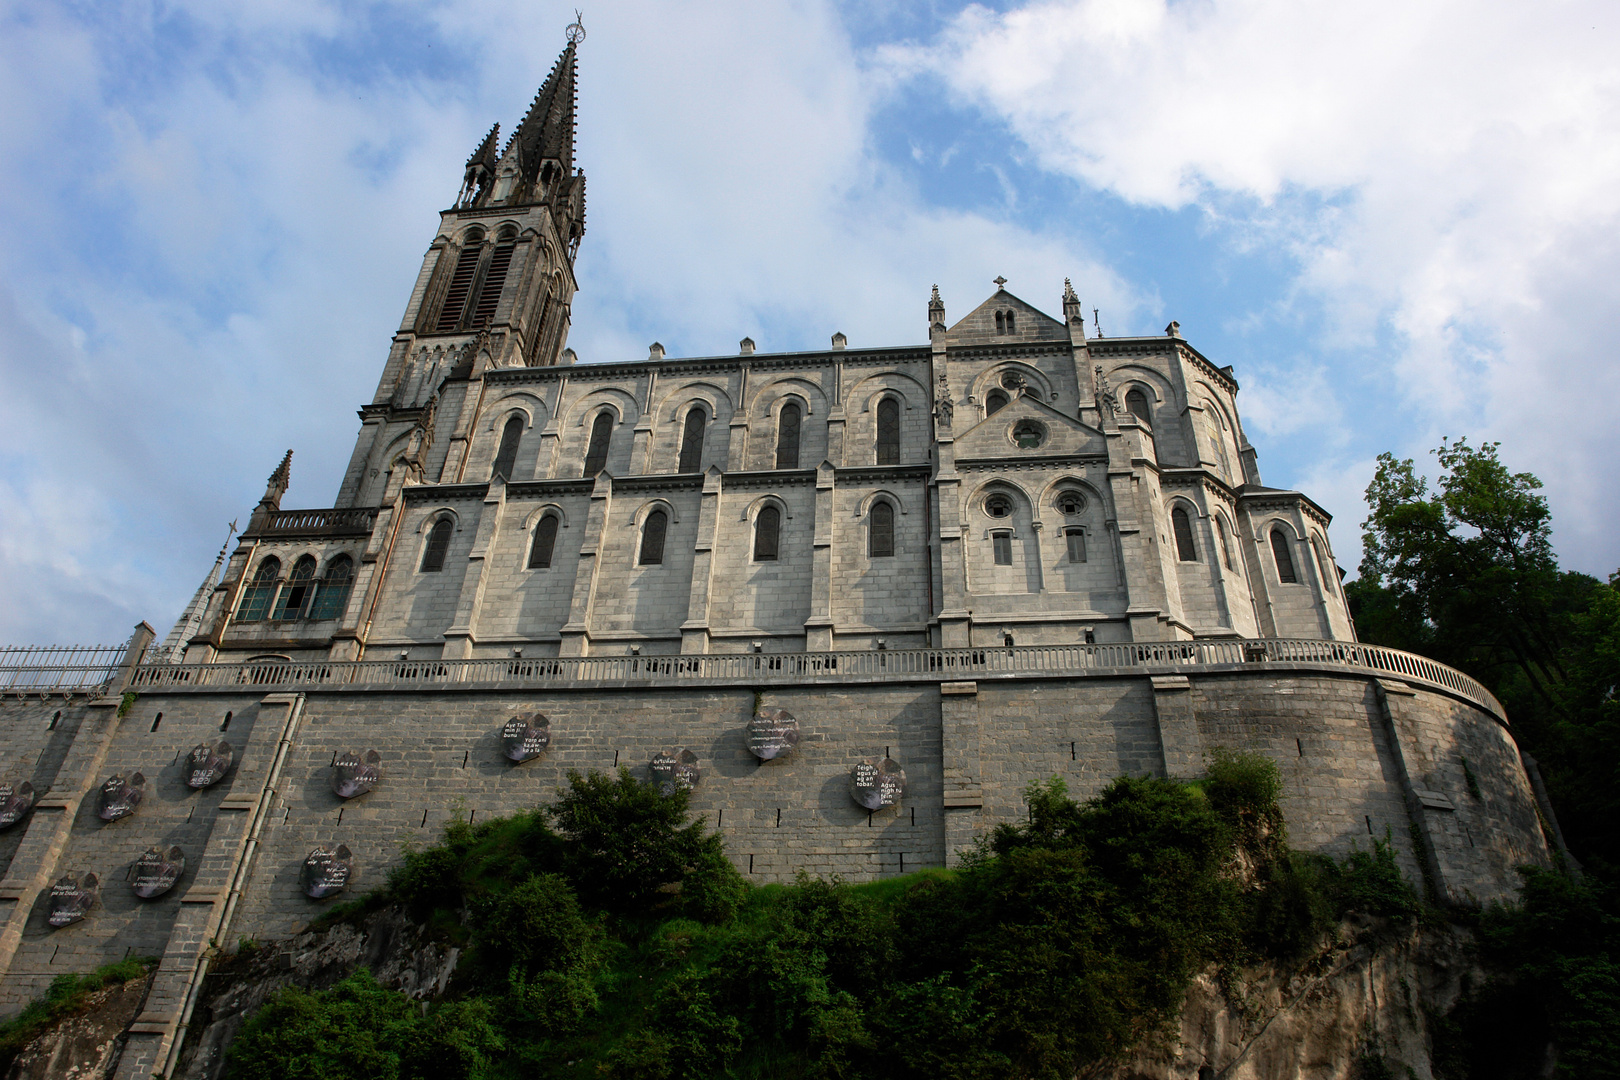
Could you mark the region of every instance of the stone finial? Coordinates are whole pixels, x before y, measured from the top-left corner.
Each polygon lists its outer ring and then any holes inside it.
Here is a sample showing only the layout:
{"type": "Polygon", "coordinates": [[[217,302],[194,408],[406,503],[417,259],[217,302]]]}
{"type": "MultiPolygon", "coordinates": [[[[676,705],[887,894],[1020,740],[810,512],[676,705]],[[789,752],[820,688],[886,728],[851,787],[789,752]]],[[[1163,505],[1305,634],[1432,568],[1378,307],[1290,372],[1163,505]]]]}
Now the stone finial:
{"type": "Polygon", "coordinates": [[[836,332],[832,335],[831,342],[831,346],[833,350],[844,350],[847,345],[847,337],[841,332],[836,332]]]}
{"type": "Polygon", "coordinates": [[[661,343],[655,341],[649,348],[649,360],[655,361],[659,361],[663,359],[665,354],[665,350],[661,343]]]}
{"type": "Polygon", "coordinates": [[[756,349],[756,345],[751,337],[744,337],[739,344],[739,350],[741,355],[752,355],[756,349]]]}
{"type": "Polygon", "coordinates": [[[577,363],[577,354],[572,348],[565,348],[562,352],[558,362],[561,365],[573,365],[577,363]]]}
{"type": "Polygon", "coordinates": [[[1173,321],[1168,324],[1165,331],[1168,336],[1174,338],[1181,338],[1180,325],[1178,321],[1173,321]]]}
{"type": "Polygon", "coordinates": [[[941,297],[937,283],[932,288],[931,296],[928,307],[929,319],[930,326],[943,325],[945,320],[945,306],[941,297]]]}
{"type": "Polygon", "coordinates": [[[1007,283],[1007,279],[1003,276],[998,275],[992,282],[997,285],[997,292],[1005,291],[1005,284],[1007,283]]]}
{"type": "Polygon", "coordinates": [[[280,502],[290,483],[290,462],[293,451],[289,449],[278,466],[268,479],[266,492],[258,506],[278,511],[280,502]]]}
{"type": "Polygon", "coordinates": [[[1083,333],[1084,319],[1080,301],[1072,286],[1071,280],[1065,277],[1062,304],[1065,320],[1071,324],[1079,324],[1083,333]]]}

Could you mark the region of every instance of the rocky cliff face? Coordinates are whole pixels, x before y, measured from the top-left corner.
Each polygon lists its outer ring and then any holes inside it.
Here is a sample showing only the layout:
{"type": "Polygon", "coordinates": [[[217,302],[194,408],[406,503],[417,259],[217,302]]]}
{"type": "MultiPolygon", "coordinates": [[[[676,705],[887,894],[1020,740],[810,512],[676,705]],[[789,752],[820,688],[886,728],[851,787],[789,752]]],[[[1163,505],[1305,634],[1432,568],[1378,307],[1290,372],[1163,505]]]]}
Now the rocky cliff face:
{"type": "MultiPolygon", "coordinates": [[[[1480,981],[1469,933],[1457,927],[1437,928],[1352,917],[1312,959],[1285,971],[1270,966],[1248,969],[1223,987],[1212,971],[1201,974],[1191,985],[1177,1029],[1153,1040],[1128,1061],[1096,1072],[1096,1080],[1346,1080],[1364,1074],[1401,1076],[1431,1080],[1426,1011],[1449,1011],[1467,980],[1480,981]]],[[[397,908],[386,908],[359,921],[245,949],[221,963],[206,979],[174,1075],[189,1080],[217,1080],[223,1073],[225,1048],[248,1017],[283,985],[323,990],[363,966],[383,984],[424,1000],[442,993],[458,961],[458,951],[433,941],[397,908]]],[[[145,979],[98,993],[87,1012],[61,1024],[32,1043],[9,1071],[7,1080],[80,1080],[113,1075],[121,1042],[119,1035],[139,1011],[145,979]]]]}
{"type": "Polygon", "coordinates": [[[1426,1010],[1445,1013],[1455,1005],[1466,981],[1477,985],[1483,974],[1475,965],[1472,935],[1459,927],[1433,928],[1375,918],[1351,917],[1313,958],[1289,972],[1266,966],[1244,971],[1242,984],[1221,986],[1210,971],[1197,976],[1189,990],[1177,1031],[1149,1044],[1128,1062],[1100,1074],[1112,1080],[1340,1080],[1365,1075],[1385,1075],[1432,1080],[1426,1010]]]}

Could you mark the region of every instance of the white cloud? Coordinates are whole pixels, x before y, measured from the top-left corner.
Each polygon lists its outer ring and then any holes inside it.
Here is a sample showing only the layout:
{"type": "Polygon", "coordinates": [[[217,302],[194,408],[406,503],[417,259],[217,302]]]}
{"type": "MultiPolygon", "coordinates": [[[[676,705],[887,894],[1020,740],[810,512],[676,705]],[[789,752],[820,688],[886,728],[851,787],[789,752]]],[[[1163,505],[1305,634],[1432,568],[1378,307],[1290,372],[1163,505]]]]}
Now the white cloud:
{"type": "Polygon", "coordinates": [[[962,98],[1001,116],[1047,167],[1146,206],[1201,205],[1240,218],[1246,240],[1258,235],[1298,260],[1298,284],[1331,318],[1316,334],[1322,347],[1359,349],[1362,373],[1384,383],[1386,397],[1416,410],[1422,428],[1512,440],[1507,452],[1548,481],[1565,559],[1596,572],[1620,562],[1610,508],[1620,501],[1620,425],[1613,424],[1616,363],[1600,342],[1620,311],[1610,283],[1620,277],[1620,252],[1611,239],[1620,220],[1620,21],[1612,4],[1389,0],[1363,4],[1277,0],[1169,3],[1164,0],[1046,0],[1000,14],[971,6],[930,44],[886,50],[884,60],[899,75],[933,74],[962,98]],[[1378,355],[1380,339],[1394,336],[1394,355],[1378,355]]]}
{"type": "MultiPolygon", "coordinates": [[[[329,506],[353,444],[356,406],[368,401],[440,209],[455,193],[465,156],[496,118],[509,133],[555,58],[572,11],[560,5],[232,5],[198,2],[28,11],[0,6],[0,199],[11,209],[0,221],[0,641],[121,636],[142,616],[164,633],[211,563],[227,521],[247,515],[284,448],[296,449],[287,506],[329,506]],[[404,42],[383,32],[407,22],[422,32],[404,42]]],[[[924,342],[928,287],[937,281],[956,315],[977,304],[1000,272],[1030,301],[1054,308],[1066,275],[1109,310],[1128,313],[1136,294],[1090,254],[996,216],[930,207],[874,154],[869,131],[876,88],[827,4],[742,1],[678,10],[652,2],[618,5],[591,18],[581,56],[579,161],[591,179],[572,343],[586,361],[638,358],[656,337],[677,353],[731,352],[745,333],[770,350],[821,346],[838,329],[856,345],[924,342]]]]}

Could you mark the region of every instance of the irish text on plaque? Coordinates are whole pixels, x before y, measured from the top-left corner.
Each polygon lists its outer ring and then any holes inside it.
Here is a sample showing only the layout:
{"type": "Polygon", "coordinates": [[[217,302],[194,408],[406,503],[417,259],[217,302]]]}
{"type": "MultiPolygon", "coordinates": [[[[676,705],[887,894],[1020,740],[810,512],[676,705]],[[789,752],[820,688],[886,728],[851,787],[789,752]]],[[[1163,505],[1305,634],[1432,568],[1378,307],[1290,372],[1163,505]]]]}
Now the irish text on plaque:
{"type": "Polygon", "coordinates": [[[887,757],[874,757],[861,760],[850,771],[850,788],[852,799],[864,808],[874,811],[898,805],[905,795],[906,779],[904,771],[898,763],[887,757]]]}

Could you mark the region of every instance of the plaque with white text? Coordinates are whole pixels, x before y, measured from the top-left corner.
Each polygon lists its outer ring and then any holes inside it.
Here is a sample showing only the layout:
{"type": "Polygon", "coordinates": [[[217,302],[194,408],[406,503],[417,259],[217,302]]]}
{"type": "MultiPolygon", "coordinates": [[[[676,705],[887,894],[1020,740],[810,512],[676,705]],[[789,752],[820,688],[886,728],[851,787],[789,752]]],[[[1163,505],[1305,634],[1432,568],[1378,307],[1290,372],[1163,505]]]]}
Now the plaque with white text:
{"type": "Polygon", "coordinates": [[[141,899],[153,899],[168,893],[184,873],[186,862],[182,849],[178,846],[171,846],[166,852],[154,844],[134,864],[131,885],[134,895],[141,899]]]}
{"type": "Polygon", "coordinates": [[[746,734],[749,750],[757,758],[763,761],[789,754],[800,742],[800,729],[798,720],[788,711],[778,708],[764,708],[748,722],[746,734]]]}
{"type": "Polygon", "coordinates": [[[346,752],[338,754],[334,761],[331,784],[334,794],[343,799],[348,799],[370,792],[379,781],[381,756],[375,749],[361,752],[346,752]]]}
{"type": "Polygon", "coordinates": [[[136,771],[126,779],[122,774],[114,774],[100,788],[98,800],[98,815],[102,820],[110,822],[134,815],[144,797],[146,780],[142,773],[136,771]]]}
{"type": "Polygon", "coordinates": [[[688,749],[678,749],[672,752],[662,752],[653,758],[649,766],[653,781],[664,795],[669,795],[678,790],[691,790],[701,778],[701,772],[696,755],[688,749]]]}
{"type": "Polygon", "coordinates": [[[538,756],[547,749],[550,739],[550,720],[542,713],[527,713],[517,715],[508,720],[502,731],[503,752],[507,758],[514,762],[522,762],[538,756]]]}
{"type": "Polygon", "coordinates": [[[61,928],[82,920],[95,904],[99,893],[99,880],[93,872],[79,876],[68,872],[57,880],[50,890],[48,901],[48,924],[54,928],[61,928]]]}
{"type": "Polygon", "coordinates": [[[0,784],[0,829],[4,829],[16,824],[29,812],[35,802],[35,792],[32,783],[25,781],[18,785],[7,783],[0,784]]]}
{"type": "Polygon", "coordinates": [[[898,805],[904,796],[906,788],[906,779],[904,771],[898,763],[887,757],[872,757],[860,761],[850,771],[850,789],[853,800],[866,809],[874,811],[898,805]]]}
{"type": "Polygon", "coordinates": [[[230,769],[233,761],[233,749],[228,741],[220,740],[216,743],[201,743],[190,752],[187,765],[187,785],[194,789],[203,789],[219,782],[230,769]]]}
{"type": "Polygon", "coordinates": [[[301,887],[305,895],[312,899],[322,899],[338,894],[346,889],[353,874],[354,862],[352,854],[345,845],[339,845],[334,849],[316,847],[304,861],[300,876],[301,887]]]}

